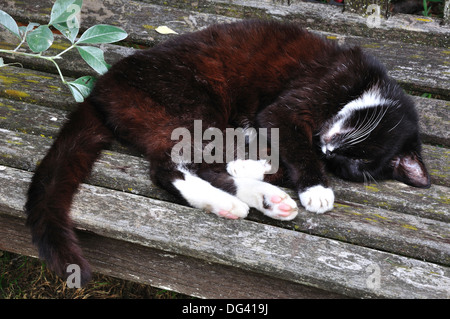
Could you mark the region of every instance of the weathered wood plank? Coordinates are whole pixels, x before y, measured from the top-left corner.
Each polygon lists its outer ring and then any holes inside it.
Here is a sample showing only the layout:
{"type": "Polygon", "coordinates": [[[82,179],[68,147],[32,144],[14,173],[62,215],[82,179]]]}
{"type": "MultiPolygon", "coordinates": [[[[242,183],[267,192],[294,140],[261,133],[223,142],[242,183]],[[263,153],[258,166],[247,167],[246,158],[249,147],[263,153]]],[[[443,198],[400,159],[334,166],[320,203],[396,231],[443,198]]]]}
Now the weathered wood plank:
{"type": "Polygon", "coordinates": [[[325,34],[327,38],[336,40],[341,43],[353,46],[357,45],[361,47],[366,51],[379,59],[385,65],[389,75],[400,83],[406,90],[436,94],[440,94],[446,99],[450,99],[450,55],[447,47],[426,47],[415,44],[409,44],[387,40],[377,41],[372,40],[362,37],[348,36],[336,34],[325,34]]]}
{"type": "MultiPolygon", "coordinates": [[[[390,1],[386,0],[349,0],[345,2],[345,10],[349,12],[352,12],[360,14],[366,14],[369,5],[375,4],[379,6],[380,8],[380,13],[384,18],[388,17],[390,12],[389,11],[390,1]]],[[[372,13],[372,11],[369,12],[372,13]]]]}
{"type": "MultiPolygon", "coordinates": [[[[429,190],[419,190],[394,182],[383,182],[376,186],[351,183],[333,179],[333,186],[338,200],[333,211],[324,215],[315,215],[302,210],[297,218],[291,222],[278,222],[263,217],[258,213],[252,213],[250,219],[287,228],[358,244],[444,264],[450,265],[450,231],[447,224],[450,220],[448,188],[434,185],[429,190]]],[[[149,178],[147,162],[143,159],[107,151],[95,165],[88,183],[163,200],[176,201],[171,195],[152,184],[149,178]]],[[[0,163],[28,170],[34,170],[35,163],[40,160],[51,143],[50,140],[25,134],[10,132],[0,129],[0,148],[1,152],[0,163]]],[[[298,201],[294,191],[287,191],[298,201]]]]}
{"type": "MultiPolygon", "coordinates": [[[[284,299],[293,298],[297,299],[309,298],[345,298],[345,295],[339,295],[315,288],[298,284],[264,275],[177,254],[165,252],[139,245],[103,237],[90,233],[78,231],[77,234],[86,257],[89,261],[94,271],[107,275],[181,293],[201,298],[230,298],[234,299],[261,298],[280,298],[284,299]]],[[[31,237],[29,229],[25,227],[23,218],[18,218],[0,214],[0,249],[28,256],[37,257],[37,250],[31,243],[31,237]]]]}
{"type": "MultiPolygon", "coordinates": [[[[427,47],[384,40],[382,41],[372,40],[365,37],[345,36],[336,34],[318,32],[331,39],[335,39],[341,43],[361,46],[367,51],[380,59],[386,66],[391,76],[397,80],[409,90],[438,94],[450,98],[450,74],[448,66],[450,62],[450,55],[447,47],[427,47]]],[[[94,71],[88,67],[74,50],[68,52],[61,66],[64,74],[77,77],[88,74],[96,75],[94,71]]],[[[18,61],[27,67],[36,68],[50,72],[55,72],[54,67],[49,61],[36,61],[31,58],[18,56],[14,59],[9,55],[1,54],[9,62],[18,61]]],[[[102,49],[109,52],[105,55],[108,63],[112,64],[121,58],[131,53],[134,49],[113,45],[100,45],[102,49]]],[[[11,49],[17,45],[17,38],[4,31],[0,36],[0,48],[11,49]]],[[[48,54],[52,54],[67,48],[67,41],[57,40],[48,54]]],[[[135,22],[128,31],[133,33],[135,29],[142,30],[142,24],[135,22]]],[[[159,35],[158,42],[171,36],[162,36],[150,29],[151,34],[159,35]]],[[[187,26],[181,33],[194,30],[187,26]]]]}
{"type": "MultiPolygon", "coordinates": [[[[448,203],[448,183],[443,186],[436,184],[432,189],[424,190],[408,187],[400,183],[387,181],[374,185],[367,185],[360,183],[352,183],[333,178],[332,183],[339,198],[348,201],[396,211],[402,213],[448,222],[450,218],[450,213],[448,203]]],[[[174,198],[153,185],[148,180],[148,162],[142,158],[112,151],[104,151],[102,156],[94,167],[90,181],[96,185],[107,187],[165,200],[174,200],[174,198]]],[[[53,141],[45,136],[36,136],[0,129],[0,164],[27,170],[33,171],[36,165],[43,157],[53,141]]],[[[425,161],[431,163],[430,171],[439,175],[445,174],[448,180],[449,150],[425,145],[425,161]],[[441,166],[447,167],[446,171],[439,170],[441,166]],[[440,164],[433,165],[440,160],[440,164]]]]}
{"type": "MultiPolygon", "coordinates": [[[[2,117],[13,116],[12,108],[18,110],[28,108],[27,112],[35,108],[25,104],[17,103],[17,107],[12,101],[4,101],[2,97],[13,100],[52,107],[64,110],[72,110],[75,105],[74,100],[70,93],[68,88],[62,84],[58,76],[53,74],[31,70],[25,70],[15,67],[7,67],[5,68],[0,68],[0,101],[1,111],[9,114],[3,113],[2,117]],[[8,111],[4,107],[10,108],[8,111]]],[[[432,143],[450,146],[450,132],[448,129],[450,123],[449,116],[450,102],[441,100],[412,96],[419,112],[422,136],[424,141],[432,143]]],[[[69,82],[73,78],[66,78],[69,82]]]]}
{"type": "Polygon", "coordinates": [[[418,110],[420,120],[419,120],[421,135],[424,142],[440,145],[450,146],[450,101],[444,101],[433,99],[416,97],[412,97],[418,110]]]}
{"type": "MultiPolygon", "coordinates": [[[[392,40],[407,43],[446,47],[448,46],[450,34],[448,26],[443,26],[440,19],[429,18],[425,19],[414,15],[398,14],[387,19],[381,19],[379,24],[374,25],[368,23],[368,17],[360,14],[345,12],[339,7],[309,2],[297,1],[289,6],[277,4],[270,1],[258,0],[207,0],[203,2],[195,0],[189,0],[188,3],[201,2],[198,9],[207,12],[220,12],[220,14],[241,18],[255,17],[274,18],[298,22],[305,26],[313,29],[342,34],[349,34],[383,40],[392,40]]],[[[147,0],[156,3],[167,2],[178,7],[186,6],[185,1],[181,2],[174,0],[147,0]]]]}
{"type": "MultiPolygon", "coordinates": [[[[20,101],[54,107],[60,109],[74,109],[75,101],[68,88],[63,85],[58,75],[42,72],[8,66],[0,69],[0,97],[6,97],[20,101]]],[[[66,81],[71,81],[75,79],[67,77],[66,81]]]]}
{"type": "MultiPolygon", "coordinates": [[[[396,212],[403,214],[408,214],[416,216],[441,221],[446,223],[450,222],[449,190],[448,186],[442,186],[438,184],[434,184],[431,188],[424,191],[416,188],[410,187],[401,183],[393,181],[385,181],[371,184],[353,183],[347,182],[337,178],[332,178],[332,185],[338,198],[344,201],[340,203],[344,206],[350,206],[354,203],[396,212]]],[[[377,212],[372,212],[375,217],[377,212]]],[[[379,217],[374,220],[383,217],[379,217]]]]}
{"type": "MultiPolygon", "coordinates": [[[[88,75],[99,76],[92,68],[91,69],[81,57],[76,49],[72,49],[65,53],[58,62],[64,76],[77,77],[88,75]]],[[[57,72],[55,65],[51,62],[43,59],[38,59],[31,57],[0,53],[6,63],[20,63],[24,68],[53,73],[57,72]]],[[[137,51],[134,48],[120,45],[104,44],[99,45],[93,44],[89,46],[94,46],[102,49],[106,53],[104,57],[107,63],[112,64],[129,55],[137,51]]],[[[53,56],[60,53],[69,47],[70,42],[60,35],[55,34],[52,46],[45,52],[45,56],[53,56]]],[[[0,32],[0,49],[13,50],[17,45],[17,39],[14,35],[4,32],[0,32]]],[[[18,52],[23,52],[28,51],[22,47],[18,52]]]]}
{"type": "MultiPolygon", "coordinates": [[[[103,236],[140,244],[148,247],[253,271],[290,281],[356,297],[423,298],[448,298],[450,283],[450,268],[361,247],[245,220],[234,221],[221,219],[194,209],[126,193],[87,185],[83,185],[74,202],[72,216],[77,226],[103,236]],[[119,214],[125,210],[128,214],[119,214]]],[[[21,218],[26,189],[31,173],[4,167],[0,172],[0,181],[4,190],[0,196],[0,212],[21,218]]]]}
{"type": "MultiPolygon", "coordinates": [[[[213,23],[217,23],[234,21],[234,18],[212,14],[206,14],[193,11],[182,10],[165,6],[160,6],[136,1],[120,0],[108,0],[104,1],[84,1],[81,13],[82,19],[81,27],[85,30],[90,26],[97,24],[104,24],[117,25],[128,31],[129,35],[127,41],[135,43],[139,43],[147,45],[153,45],[166,37],[155,32],[154,29],[162,25],[170,24],[172,29],[179,33],[182,33],[199,30],[213,23]]],[[[44,24],[48,23],[52,6],[54,2],[53,0],[42,0],[33,5],[27,2],[11,0],[0,0],[0,7],[5,11],[18,20],[38,22],[44,24]]]]}
{"type": "MultiPolygon", "coordinates": [[[[166,202],[175,200],[169,194],[153,185],[148,178],[147,162],[141,158],[106,150],[96,165],[88,182],[101,187],[83,185],[72,212],[79,227],[97,234],[81,234],[88,255],[99,270],[161,286],[174,284],[174,290],[204,297],[219,295],[216,286],[220,289],[229,282],[249,275],[247,280],[268,281],[259,288],[243,281],[242,292],[257,290],[257,296],[268,296],[264,289],[286,285],[286,293],[293,296],[306,293],[316,297],[322,292],[297,283],[358,297],[450,297],[450,272],[449,205],[449,151],[445,148],[425,145],[425,157],[435,184],[431,189],[422,191],[393,182],[385,182],[374,185],[355,184],[332,179],[337,199],[335,210],[321,216],[302,211],[294,221],[285,223],[270,220],[253,211],[248,220],[233,222],[219,219],[197,210],[166,202]],[[225,279],[210,279],[206,285],[191,280],[203,272],[214,278],[214,271],[225,272],[225,279]],[[200,267],[172,281],[169,277],[187,268],[200,267]],[[167,268],[168,272],[160,276],[151,273],[167,268]],[[349,243],[375,248],[387,253],[353,245],[349,243]],[[173,270],[169,265],[171,259],[177,262],[173,270]],[[414,260],[420,259],[447,266],[414,260]],[[196,295],[195,289],[203,291],[196,295]]],[[[0,98],[0,164],[32,171],[48,148],[67,113],[74,105],[70,92],[60,84],[59,77],[50,74],[14,68],[0,69],[0,95],[8,98],[0,98]],[[11,132],[3,128],[15,130],[23,133],[11,132]],[[34,104],[52,106],[46,108],[34,104]]],[[[410,90],[440,94],[447,99],[450,95],[448,65],[450,58],[447,48],[430,48],[330,34],[324,35],[343,43],[361,45],[381,58],[392,76],[410,90]]],[[[163,22],[181,33],[200,29],[211,23],[235,20],[225,17],[129,1],[108,1],[104,3],[88,2],[86,24],[127,22],[132,34],[131,41],[152,45],[167,38],[155,33],[153,29],[163,22]],[[142,18],[149,15],[125,10],[154,8],[154,14],[142,25],[142,18]]],[[[0,248],[13,246],[5,238],[20,238],[15,246],[22,254],[31,251],[28,232],[24,236],[22,209],[30,173],[0,165],[0,248]]],[[[448,117],[449,102],[415,97],[419,110],[424,141],[449,146],[448,117]]],[[[105,46],[107,61],[111,63],[130,53],[132,49],[112,45],[105,46]]],[[[66,56],[72,62],[63,66],[65,74],[76,76],[89,69],[81,67],[77,54],[66,56]]],[[[47,21],[51,0],[33,4],[33,17],[47,21]]],[[[7,1],[19,18],[30,17],[29,2],[7,1]]],[[[304,16],[292,6],[286,11],[275,12],[272,5],[270,15],[295,20],[304,16]]],[[[52,66],[19,59],[26,67],[53,72],[52,66]]],[[[448,34],[441,35],[438,29],[435,34],[440,46],[447,46],[448,34]]],[[[221,1],[199,1],[216,7],[221,1]]],[[[56,41],[53,49],[64,49],[62,42],[56,41]]],[[[233,1],[240,4],[254,6],[253,2],[233,1]]],[[[197,10],[200,5],[184,1],[197,10]]],[[[371,34],[378,37],[382,27],[371,34]]],[[[315,16],[310,16],[308,23],[314,22],[315,16]]]]}
{"type": "Polygon", "coordinates": [[[450,24],[450,1],[448,0],[444,0],[444,16],[443,20],[446,25],[450,24]]]}

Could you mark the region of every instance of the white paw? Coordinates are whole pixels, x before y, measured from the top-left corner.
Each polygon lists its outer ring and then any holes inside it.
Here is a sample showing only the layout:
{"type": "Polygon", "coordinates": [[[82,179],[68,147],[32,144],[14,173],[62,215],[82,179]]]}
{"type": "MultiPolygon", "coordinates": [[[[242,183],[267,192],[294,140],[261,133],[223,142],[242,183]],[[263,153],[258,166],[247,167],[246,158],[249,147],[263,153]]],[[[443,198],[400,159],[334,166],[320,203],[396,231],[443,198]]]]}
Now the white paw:
{"type": "Polygon", "coordinates": [[[249,210],[249,206],[234,196],[224,191],[214,187],[206,181],[188,172],[185,172],[184,180],[180,179],[175,180],[173,184],[190,205],[196,208],[202,209],[215,214],[218,216],[231,219],[245,218],[248,214],[249,210]]]}
{"type": "Polygon", "coordinates": [[[265,160],[242,160],[238,159],[227,164],[227,171],[231,176],[236,177],[242,177],[255,179],[259,180],[263,180],[265,174],[271,170],[271,165],[265,160]]]}
{"type": "MultiPolygon", "coordinates": [[[[247,217],[249,210],[249,206],[238,199],[231,195],[230,196],[219,201],[216,200],[210,207],[207,207],[207,211],[214,213],[218,216],[230,219],[234,219],[243,218],[247,217]]],[[[228,195],[230,194],[225,194],[228,195]]]]}
{"type": "Polygon", "coordinates": [[[326,188],[320,185],[316,185],[307,189],[303,192],[299,194],[299,196],[301,203],[305,208],[306,210],[320,214],[333,209],[334,198],[334,194],[331,188],[326,188]]]}
{"type": "Polygon", "coordinates": [[[236,178],[235,180],[237,187],[237,197],[251,207],[255,208],[270,217],[279,220],[292,220],[298,215],[298,208],[296,202],[287,194],[277,187],[265,182],[247,178],[236,178]]]}
{"type": "Polygon", "coordinates": [[[248,205],[237,198],[227,193],[217,189],[217,192],[208,192],[205,197],[199,200],[198,198],[194,201],[190,202],[193,207],[199,208],[204,210],[207,212],[212,213],[220,217],[223,217],[229,219],[234,219],[245,218],[248,214],[250,209],[248,205]]]}
{"type": "Polygon", "coordinates": [[[283,220],[285,221],[294,219],[298,213],[298,208],[296,203],[290,196],[285,193],[270,196],[264,196],[264,204],[262,212],[266,215],[272,218],[279,220],[283,220]]]}

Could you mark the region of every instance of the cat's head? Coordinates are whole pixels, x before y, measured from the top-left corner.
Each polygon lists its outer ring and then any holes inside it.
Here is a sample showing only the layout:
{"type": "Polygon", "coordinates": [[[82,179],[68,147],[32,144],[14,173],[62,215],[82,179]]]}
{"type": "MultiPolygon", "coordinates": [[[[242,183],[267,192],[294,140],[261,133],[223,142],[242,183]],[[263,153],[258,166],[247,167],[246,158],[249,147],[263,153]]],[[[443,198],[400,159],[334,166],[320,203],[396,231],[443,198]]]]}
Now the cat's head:
{"type": "Polygon", "coordinates": [[[369,182],[374,180],[387,179],[395,179],[412,186],[425,188],[430,186],[430,178],[421,156],[421,143],[419,137],[418,117],[412,100],[403,92],[399,86],[391,82],[388,86],[375,85],[365,91],[357,98],[345,104],[338,113],[325,123],[320,132],[320,148],[330,170],[340,177],[348,180],[369,182]]]}

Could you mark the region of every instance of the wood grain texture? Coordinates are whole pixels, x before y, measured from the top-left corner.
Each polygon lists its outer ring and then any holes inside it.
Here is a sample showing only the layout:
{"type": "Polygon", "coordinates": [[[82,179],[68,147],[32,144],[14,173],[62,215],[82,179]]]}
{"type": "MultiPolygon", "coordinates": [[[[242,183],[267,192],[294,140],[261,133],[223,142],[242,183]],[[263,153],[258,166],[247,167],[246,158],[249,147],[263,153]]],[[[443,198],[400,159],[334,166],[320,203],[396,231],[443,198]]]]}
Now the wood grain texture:
{"type": "MultiPolygon", "coordinates": [[[[204,298],[339,298],[343,296],[362,298],[450,298],[450,211],[449,106],[450,90],[448,40],[448,27],[432,21],[426,22],[399,15],[383,22],[381,28],[369,29],[363,17],[339,12],[333,7],[296,1],[287,7],[284,2],[225,0],[192,1],[158,0],[134,1],[85,1],[82,27],[103,23],[120,25],[131,34],[127,40],[138,45],[152,46],[168,38],[153,31],[158,25],[167,25],[180,33],[195,31],[217,22],[228,22],[244,17],[280,18],[310,27],[327,38],[345,45],[359,45],[382,61],[390,74],[407,90],[437,94],[440,99],[413,97],[419,112],[425,159],[432,177],[432,188],[425,190],[415,189],[393,181],[365,184],[351,183],[330,177],[336,197],[335,210],[319,216],[301,210],[297,218],[289,222],[274,221],[253,210],[246,220],[233,221],[220,219],[204,212],[177,204],[175,198],[152,183],[148,176],[148,163],[136,152],[118,144],[103,152],[92,173],[77,195],[72,211],[84,252],[96,271],[204,298]]],[[[9,67],[0,70],[0,249],[36,256],[28,231],[24,226],[23,206],[27,187],[33,171],[56,136],[68,113],[75,105],[68,89],[62,84],[52,65],[20,57],[13,58],[4,56],[6,62],[21,62],[25,68],[9,67]]],[[[28,2],[0,0],[0,7],[19,20],[47,23],[52,0],[42,0],[30,10],[28,2]]],[[[67,79],[93,73],[75,52],[69,52],[61,67],[67,79]]],[[[102,45],[107,62],[112,64],[136,49],[115,45],[102,45]]],[[[0,48],[13,48],[15,39],[0,31],[0,48]]],[[[67,43],[57,37],[49,53],[58,52],[67,47],[67,43]]],[[[286,191],[297,200],[297,193],[286,191]]]]}
{"type": "MultiPolygon", "coordinates": [[[[89,232],[78,231],[77,234],[86,256],[89,260],[95,271],[107,275],[178,292],[200,298],[216,298],[239,299],[255,298],[270,299],[336,298],[347,298],[343,295],[332,293],[312,287],[302,285],[264,275],[177,254],[162,251],[123,241],[102,237],[89,232]]],[[[30,256],[37,257],[37,249],[31,245],[31,237],[23,219],[0,214],[0,249],[30,256]]]]}
{"type": "MultiPolygon", "coordinates": [[[[310,214],[302,209],[297,218],[290,222],[276,222],[254,211],[249,218],[284,228],[297,230],[391,252],[449,265],[450,261],[450,248],[448,223],[450,218],[449,206],[445,204],[448,199],[448,186],[434,185],[428,190],[418,190],[393,181],[381,182],[376,185],[368,185],[345,182],[338,179],[333,179],[337,202],[333,211],[323,215],[310,214]]],[[[95,166],[88,182],[93,185],[105,187],[130,193],[173,202],[175,198],[150,182],[148,171],[148,164],[144,159],[111,151],[105,151],[95,166]]],[[[22,169],[32,170],[51,144],[52,139],[0,130],[0,147],[3,153],[0,163],[22,169]]],[[[287,190],[300,206],[296,192],[287,190]]]]}
{"type": "MultiPolygon", "coordinates": [[[[449,268],[413,259],[358,246],[246,220],[233,221],[221,219],[194,209],[144,197],[94,186],[84,184],[75,199],[72,211],[72,217],[79,228],[106,237],[133,243],[167,252],[178,254],[268,275],[285,280],[355,297],[421,298],[430,297],[447,297],[450,285],[449,268]],[[378,271],[387,285],[370,284],[372,271],[378,271]]],[[[0,213],[21,218],[25,191],[32,174],[19,170],[4,167],[0,175],[0,181],[4,190],[0,197],[0,213]]],[[[5,247],[6,243],[0,245],[5,247]]]]}
{"type": "MultiPolygon", "coordinates": [[[[450,58],[447,48],[431,47],[420,47],[413,45],[390,41],[376,41],[361,37],[349,36],[344,36],[332,33],[317,32],[325,37],[346,45],[359,45],[367,52],[378,58],[387,67],[389,76],[395,79],[407,90],[431,93],[448,97],[448,92],[450,88],[450,75],[448,71],[448,65],[450,58]]],[[[61,68],[65,75],[75,77],[86,75],[98,76],[81,58],[74,49],[65,54],[61,64],[61,68]]],[[[44,60],[35,61],[32,57],[14,56],[0,53],[7,63],[18,62],[27,67],[47,72],[55,72],[54,65],[44,60]]],[[[131,48],[126,48],[116,45],[105,44],[96,46],[109,53],[105,56],[107,62],[112,64],[124,57],[132,54],[135,50],[131,48]]],[[[0,49],[14,49],[14,38],[6,35],[0,35],[0,49]]],[[[67,42],[58,37],[48,54],[56,54],[64,48],[67,42]]],[[[28,83],[22,83],[25,87],[37,79],[30,78],[28,83]]],[[[59,79],[56,75],[54,80],[48,82],[59,83],[59,79]]]]}

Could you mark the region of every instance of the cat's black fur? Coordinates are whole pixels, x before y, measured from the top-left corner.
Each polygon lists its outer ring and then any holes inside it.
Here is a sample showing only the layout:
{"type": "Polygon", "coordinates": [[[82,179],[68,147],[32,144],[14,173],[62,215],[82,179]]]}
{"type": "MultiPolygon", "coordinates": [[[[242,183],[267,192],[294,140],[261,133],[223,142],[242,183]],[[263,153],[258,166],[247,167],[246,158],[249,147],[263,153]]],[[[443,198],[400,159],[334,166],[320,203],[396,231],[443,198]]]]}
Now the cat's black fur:
{"type": "MultiPolygon", "coordinates": [[[[273,182],[281,182],[294,188],[301,194],[312,187],[319,185],[327,187],[324,161],[335,174],[347,179],[361,181],[368,177],[376,179],[393,178],[414,186],[429,187],[429,178],[421,158],[417,116],[413,103],[396,83],[387,77],[385,70],[377,61],[358,48],[341,47],[332,41],[325,40],[294,25],[275,22],[246,21],[224,25],[216,25],[202,31],[176,37],[151,49],[137,52],[114,65],[96,84],[92,93],[70,116],[52,147],[37,169],[30,186],[26,205],[27,223],[31,229],[33,241],[39,248],[39,253],[58,274],[64,276],[67,264],[77,264],[81,267],[83,284],[90,278],[89,264],[83,257],[72,228],[69,212],[73,197],[80,184],[88,175],[101,151],[117,138],[137,148],[151,163],[150,175],[154,182],[176,195],[181,196],[179,189],[173,185],[174,180],[183,180],[185,176],[170,158],[171,150],[177,141],[170,140],[172,131],[180,127],[192,129],[194,120],[201,119],[204,127],[214,127],[223,130],[228,127],[280,128],[280,159],[282,170],[267,178],[273,182]],[[386,111],[378,124],[365,139],[353,145],[346,145],[343,132],[326,137],[327,128],[333,125],[337,113],[346,105],[375,86],[389,103],[352,112],[344,124],[346,128],[357,126],[371,118],[371,112],[386,111]],[[327,139],[340,146],[330,151],[321,151],[327,139]]],[[[184,166],[194,174],[233,195],[236,191],[234,180],[226,172],[224,166],[201,163],[184,166]]]]}

